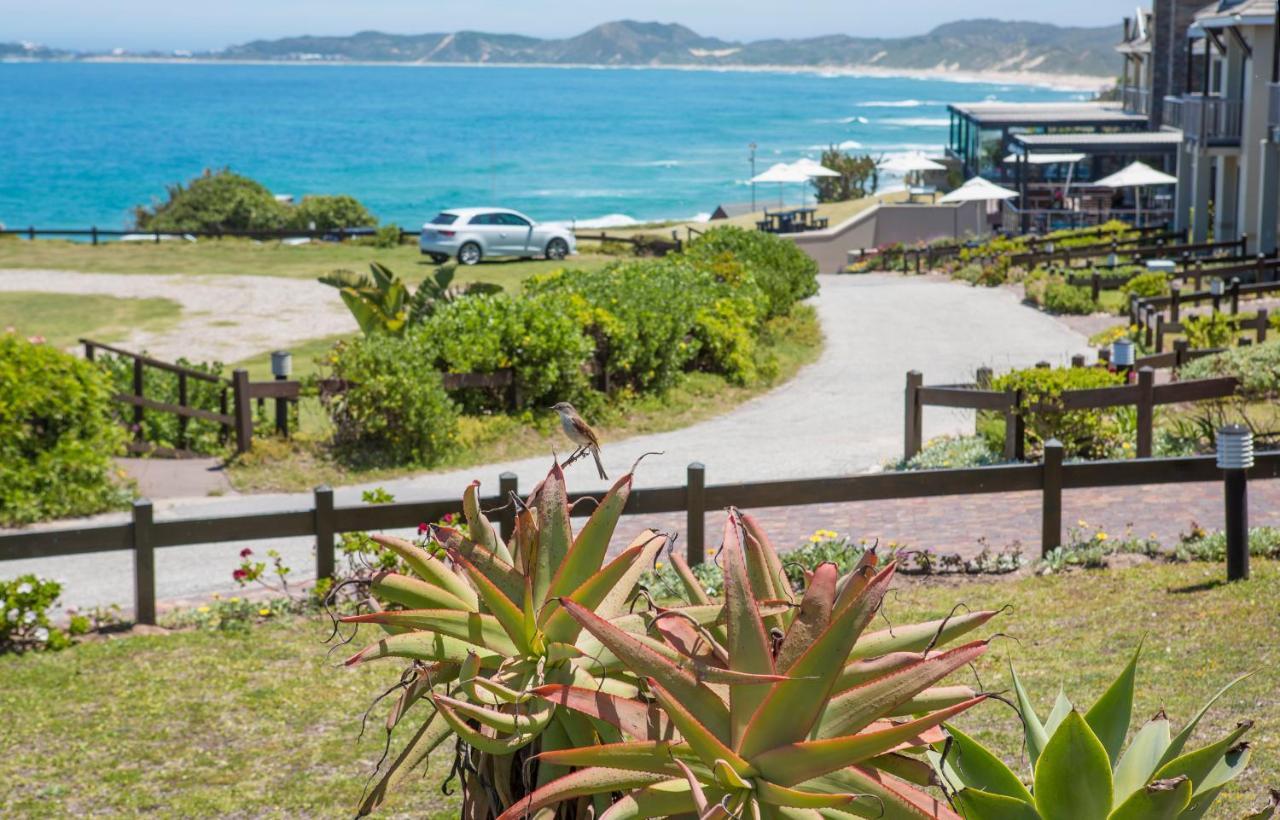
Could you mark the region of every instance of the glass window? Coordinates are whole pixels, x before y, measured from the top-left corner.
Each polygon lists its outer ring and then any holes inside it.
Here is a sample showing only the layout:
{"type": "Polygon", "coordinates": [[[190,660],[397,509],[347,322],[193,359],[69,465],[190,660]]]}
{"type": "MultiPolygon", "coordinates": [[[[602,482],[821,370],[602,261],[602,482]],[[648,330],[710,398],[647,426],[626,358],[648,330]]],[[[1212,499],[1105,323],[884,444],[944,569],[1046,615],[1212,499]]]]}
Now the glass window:
{"type": "Polygon", "coordinates": [[[452,225],[458,218],[456,214],[446,212],[442,212],[436,216],[431,220],[431,224],[438,225],[452,225]]]}
{"type": "Polygon", "coordinates": [[[494,214],[476,214],[471,217],[468,224],[475,225],[489,225],[498,224],[494,214]]]}
{"type": "Polygon", "coordinates": [[[508,213],[506,214],[499,214],[504,224],[519,227],[529,227],[531,223],[518,215],[508,213]]]}

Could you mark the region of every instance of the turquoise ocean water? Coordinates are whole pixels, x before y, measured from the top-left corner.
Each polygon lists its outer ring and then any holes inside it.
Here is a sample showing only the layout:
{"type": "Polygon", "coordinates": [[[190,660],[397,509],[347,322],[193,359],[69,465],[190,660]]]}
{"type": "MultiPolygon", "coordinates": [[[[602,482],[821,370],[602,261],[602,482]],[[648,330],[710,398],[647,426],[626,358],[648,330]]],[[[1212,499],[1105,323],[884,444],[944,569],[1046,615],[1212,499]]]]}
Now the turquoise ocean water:
{"type": "MultiPolygon", "coordinates": [[[[161,197],[167,184],[190,178],[205,168],[229,167],[262,181],[277,194],[348,193],[359,197],[383,219],[414,227],[443,207],[494,204],[518,208],[540,219],[585,221],[620,215],[633,219],[686,218],[708,212],[719,203],[750,200],[748,143],[757,143],[757,168],[818,154],[825,144],[873,154],[940,150],[948,137],[946,103],[979,100],[1036,101],[1079,98],[1076,93],[1026,87],[794,73],[551,68],[147,64],[0,63],[0,221],[11,227],[122,227],[134,205],[161,197]]],[[[759,187],[759,199],[777,202],[777,186],[759,187]]],[[[798,186],[791,186],[788,201],[799,199],[798,186]]]]}

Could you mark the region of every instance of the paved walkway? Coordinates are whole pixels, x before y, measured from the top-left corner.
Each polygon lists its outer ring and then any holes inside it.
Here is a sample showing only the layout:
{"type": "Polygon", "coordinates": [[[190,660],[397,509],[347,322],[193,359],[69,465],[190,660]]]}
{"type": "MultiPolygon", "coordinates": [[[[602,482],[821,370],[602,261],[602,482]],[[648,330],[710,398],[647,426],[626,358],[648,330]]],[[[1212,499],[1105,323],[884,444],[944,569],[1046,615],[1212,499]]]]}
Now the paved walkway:
{"type": "MultiPolygon", "coordinates": [[[[643,462],[636,486],[682,485],[687,464],[698,460],[706,465],[708,484],[855,473],[871,469],[900,453],[903,421],[902,392],[906,370],[923,370],[927,384],[970,380],[977,366],[1001,369],[1032,364],[1041,359],[1065,364],[1073,353],[1085,352],[1086,340],[1046,315],[1020,305],[1014,295],[1002,289],[982,289],[933,278],[870,275],[822,278],[816,304],[828,342],[821,357],[784,386],[716,418],[681,430],[605,443],[605,463],[611,475],[621,474],[641,453],[661,451],[643,462]]],[[[64,580],[67,601],[82,604],[129,601],[129,553],[106,554],[0,564],[0,576],[35,571],[64,580]]],[[[225,589],[241,543],[162,550],[156,559],[160,597],[183,597],[225,589]]],[[[549,456],[379,483],[401,500],[453,498],[475,477],[490,491],[502,471],[516,472],[526,490],[547,471],[549,456]]],[[[311,496],[294,494],[158,501],[157,519],[184,518],[310,508],[311,496]]],[[[925,414],[925,437],[972,430],[972,413],[933,408],[925,414]]],[[[299,572],[312,566],[308,539],[251,544],[259,553],[270,545],[280,549],[299,572]]],[[[569,475],[573,489],[594,489],[603,485],[582,462],[569,475]]],[[[815,511],[801,530],[840,524],[829,515],[815,511]]],[[[361,487],[339,489],[338,504],[359,504],[361,487]]]]}

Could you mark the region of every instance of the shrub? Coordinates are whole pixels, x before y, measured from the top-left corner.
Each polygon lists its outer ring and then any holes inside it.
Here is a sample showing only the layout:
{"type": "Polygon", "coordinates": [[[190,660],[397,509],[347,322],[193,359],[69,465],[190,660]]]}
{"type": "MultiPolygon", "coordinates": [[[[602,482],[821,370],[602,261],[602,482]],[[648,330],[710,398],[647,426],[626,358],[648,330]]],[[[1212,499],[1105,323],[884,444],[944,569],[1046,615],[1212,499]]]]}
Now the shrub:
{"type": "Polygon", "coordinates": [[[63,649],[72,642],[66,633],[52,624],[47,611],[54,607],[61,592],[61,586],[57,581],[41,579],[32,573],[10,580],[0,580],[0,653],[63,649]]]}
{"type": "MultiPolygon", "coordinates": [[[[349,195],[310,195],[304,197],[297,205],[287,209],[287,227],[293,230],[304,231],[327,231],[342,228],[369,227],[376,226],[378,221],[359,200],[349,195]]],[[[399,230],[396,226],[395,243],[399,243],[399,230]]]]}
{"type": "Polygon", "coordinates": [[[1237,343],[1240,326],[1238,317],[1218,312],[1189,316],[1183,320],[1184,333],[1189,345],[1193,349],[1206,349],[1228,347],[1234,347],[1237,343]]]}
{"type": "Polygon", "coordinates": [[[1002,455],[993,450],[990,442],[982,436],[944,436],[929,441],[916,456],[907,461],[900,460],[889,463],[888,468],[895,471],[907,471],[986,466],[1002,463],[1003,459],[1002,455]]]}
{"type": "Polygon", "coordinates": [[[732,225],[711,229],[689,244],[682,256],[694,265],[711,267],[727,253],[741,266],[763,293],[766,301],[764,318],[786,315],[795,303],[817,293],[818,264],[791,241],[765,232],[745,230],[732,225]]]}
{"type": "Polygon", "coordinates": [[[371,459],[379,462],[426,466],[436,463],[453,441],[457,427],[457,409],[444,389],[441,376],[426,364],[435,354],[418,335],[402,339],[379,334],[338,343],[332,357],[333,375],[347,383],[346,391],[325,400],[335,427],[334,443],[347,458],[371,459]]]}
{"type": "Polygon", "coordinates": [[[0,524],[17,525],[55,517],[88,515],[120,506],[129,494],[112,479],[112,456],[119,452],[126,436],[113,417],[110,383],[95,365],[49,346],[32,343],[14,333],[0,334],[0,524]]]}
{"type": "Polygon", "coordinates": [[[1166,274],[1156,271],[1139,274],[1125,283],[1121,289],[1127,301],[1129,297],[1134,296],[1141,298],[1150,298],[1168,295],[1171,291],[1169,280],[1166,274]]]}
{"type": "MultiPolygon", "coordinates": [[[[591,387],[582,366],[589,361],[595,346],[567,309],[567,297],[560,294],[537,295],[523,298],[499,294],[469,297],[445,304],[420,327],[409,332],[423,341],[420,347],[432,353],[418,364],[452,373],[490,373],[512,367],[516,382],[517,408],[544,408],[558,401],[581,401],[591,387]]],[[[505,388],[497,396],[492,390],[468,389],[455,392],[454,396],[468,411],[508,407],[505,388]]]]}
{"type": "Polygon", "coordinates": [[[168,201],[156,204],[150,209],[140,206],[135,209],[135,221],[138,228],[144,230],[182,232],[269,231],[283,229],[288,219],[287,207],[276,201],[271,192],[258,182],[224,169],[216,172],[207,171],[186,185],[178,184],[168,187],[168,201]]]}
{"type": "Polygon", "coordinates": [[[1060,402],[1063,391],[1098,388],[1117,385],[1123,383],[1124,377],[1101,368],[1029,368],[1008,373],[993,379],[993,390],[1007,392],[1022,391],[1022,411],[1025,423],[1029,455],[1042,453],[1044,441],[1055,437],[1063,443],[1065,455],[1070,457],[1093,458],[1104,457],[1115,451],[1123,437],[1121,414],[1114,409],[1062,411],[1060,402]]]}
{"type": "MultiPolygon", "coordinates": [[[[143,440],[159,447],[179,448],[180,421],[178,415],[154,411],[144,412],[141,431],[143,440]]],[[[214,422],[191,418],[186,421],[185,448],[197,453],[214,454],[223,450],[222,426],[214,422]]],[[[143,394],[149,399],[177,405],[180,397],[179,374],[149,366],[143,370],[143,394]]],[[[101,354],[95,361],[105,373],[114,393],[132,393],[134,388],[134,359],[101,354]]],[[[212,412],[222,412],[223,385],[187,377],[187,405],[212,412]]],[[[221,376],[223,365],[219,362],[194,362],[179,357],[175,364],[215,376],[221,376]]],[[[119,404],[112,404],[112,413],[124,424],[132,424],[132,408],[119,404]]]]}
{"type": "Polygon", "coordinates": [[[963,266],[953,273],[953,277],[977,286],[992,287],[997,287],[1005,282],[1007,269],[995,264],[986,264],[974,262],[963,266]]]}
{"type": "Polygon", "coordinates": [[[1179,370],[1179,379],[1187,380],[1229,376],[1237,378],[1240,383],[1239,394],[1247,400],[1254,401],[1280,396],[1280,340],[1272,340],[1260,344],[1237,348],[1189,362],[1179,370]]]}
{"type": "Polygon", "coordinates": [[[1072,315],[1087,315],[1097,312],[1101,306],[1093,299],[1089,289],[1070,285],[1063,279],[1051,278],[1045,288],[1043,306],[1051,312],[1072,315]]]}

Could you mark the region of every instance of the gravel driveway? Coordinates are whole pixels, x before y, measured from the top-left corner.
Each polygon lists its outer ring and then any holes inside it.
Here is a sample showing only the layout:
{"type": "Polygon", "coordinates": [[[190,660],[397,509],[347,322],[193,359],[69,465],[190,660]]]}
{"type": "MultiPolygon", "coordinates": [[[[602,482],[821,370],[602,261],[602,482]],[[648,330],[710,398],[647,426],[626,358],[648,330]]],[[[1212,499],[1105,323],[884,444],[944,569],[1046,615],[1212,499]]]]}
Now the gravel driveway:
{"type": "Polygon", "coordinates": [[[172,327],[158,331],[136,331],[117,345],[136,352],[146,351],[157,359],[172,360],[184,356],[191,360],[237,362],[268,350],[286,348],[308,339],[357,331],[357,325],[334,290],[315,281],[263,276],[220,276],[83,273],[51,270],[0,270],[0,291],[32,291],[53,293],[101,295],[128,298],[166,298],[178,303],[183,313],[172,327]]]}
{"type": "MultiPolygon", "coordinates": [[[[611,475],[621,474],[642,452],[662,451],[643,462],[636,486],[682,485],[689,462],[705,463],[708,484],[852,473],[872,469],[901,452],[904,378],[908,369],[922,370],[927,385],[969,380],[977,367],[987,365],[999,370],[1045,360],[1060,364],[1086,349],[1086,340],[1048,316],[1023,306],[1008,290],[976,288],[928,277],[866,276],[824,276],[816,303],[827,340],[822,357],[785,385],[716,418],[676,431],[604,443],[605,464],[611,475]]],[[[82,605],[130,601],[130,553],[105,553],[100,555],[0,563],[0,577],[33,571],[65,581],[65,601],[82,605]]],[[[158,596],[170,599],[227,590],[240,543],[161,550],[157,557],[158,596]]],[[[402,501],[459,496],[466,483],[478,477],[486,490],[495,490],[499,473],[514,470],[526,491],[546,471],[549,456],[379,483],[402,501]]],[[[284,494],[157,501],[157,519],[310,508],[311,496],[284,494]]],[[[972,413],[932,408],[925,413],[925,437],[972,430],[972,413]]],[[[310,540],[294,539],[249,544],[259,553],[271,546],[281,550],[295,569],[305,573],[312,565],[310,540]]],[[[574,466],[569,475],[573,490],[601,487],[587,461],[574,466]]],[[[338,489],[338,504],[359,504],[361,487],[338,489]]]]}

